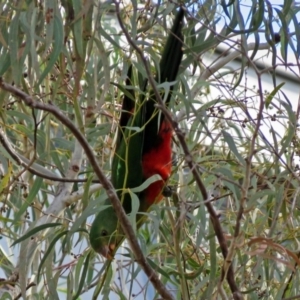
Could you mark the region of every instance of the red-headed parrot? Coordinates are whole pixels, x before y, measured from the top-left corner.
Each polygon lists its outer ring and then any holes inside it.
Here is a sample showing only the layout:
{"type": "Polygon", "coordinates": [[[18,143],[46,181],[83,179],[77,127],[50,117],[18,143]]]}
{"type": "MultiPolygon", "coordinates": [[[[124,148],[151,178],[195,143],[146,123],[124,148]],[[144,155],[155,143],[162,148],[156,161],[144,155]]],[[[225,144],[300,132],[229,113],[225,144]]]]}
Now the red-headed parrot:
{"type": "MultiPolygon", "coordinates": [[[[142,95],[134,102],[134,92],[128,89],[123,101],[118,137],[116,145],[116,150],[113,158],[111,175],[112,182],[122,203],[124,210],[128,214],[132,211],[131,202],[131,195],[128,190],[141,186],[146,180],[156,174],[160,175],[161,180],[155,181],[142,191],[137,194],[139,201],[139,212],[146,212],[152,204],[159,202],[163,197],[162,192],[171,173],[172,161],[172,151],[171,147],[172,139],[172,129],[171,125],[159,111],[156,106],[157,102],[152,92],[147,100],[145,96],[147,86],[147,82],[145,82],[142,95]]],[[[124,235],[121,229],[115,212],[108,199],[106,203],[109,207],[99,212],[92,225],[90,232],[90,243],[94,250],[107,258],[112,259],[116,250],[123,240],[124,235]]],[[[158,75],[155,79],[159,83],[175,81],[183,54],[182,49],[183,37],[182,33],[184,10],[181,8],[178,12],[164,49],[160,63],[158,75]]],[[[132,85],[132,68],[130,67],[128,73],[127,85],[132,85]]],[[[137,226],[139,227],[142,223],[142,214],[137,213],[137,226]]],[[[170,102],[171,94],[169,93],[166,102],[166,106],[170,102]]]]}

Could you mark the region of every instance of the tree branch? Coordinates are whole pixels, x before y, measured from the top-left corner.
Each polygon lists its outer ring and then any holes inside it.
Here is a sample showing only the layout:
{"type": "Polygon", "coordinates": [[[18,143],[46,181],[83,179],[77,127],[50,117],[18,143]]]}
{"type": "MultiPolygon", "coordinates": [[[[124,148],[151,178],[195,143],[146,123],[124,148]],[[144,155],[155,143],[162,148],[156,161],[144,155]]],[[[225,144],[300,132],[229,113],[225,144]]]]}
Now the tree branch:
{"type": "MultiPolygon", "coordinates": [[[[128,42],[136,51],[140,57],[144,65],[147,75],[149,82],[157,100],[159,107],[167,119],[171,124],[178,138],[180,144],[184,152],[185,156],[185,160],[188,165],[201,192],[204,200],[208,200],[208,195],[205,187],[201,179],[199,171],[197,166],[194,162],[191,154],[185,141],[185,137],[184,133],[180,130],[179,125],[173,118],[171,114],[165,105],[158,90],[147,61],[142,51],[132,39],[129,33],[126,29],[122,21],[120,14],[119,1],[114,1],[116,8],[117,17],[121,28],[126,37],[128,42]]],[[[221,248],[224,259],[226,259],[228,251],[227,245],[218,216],[211,203],[209,202],[205,202],[205,205],[210,215],[211,221],[221,248]]],[[[231,290],[233,294],[234,299],[238,300],[243,298],[235,282],[233,269],[231,264],[230,264],[227,275],[227,280],[229,284],[231,290]]]]}
{"type": "MultiPolygon", "coordinates": [[[[106,177],[100,168],[92,149],[84,136],[77,128],[73,122],[66,117],[64,113],[55,106],[51,104],[46,104],[36,101],[30,96],[19,89],[11,85],[4,82],[1,77],[0,82],[0,88],[11,93],[24,101],[27,106],[49,112],[54,116],[73,133],[76,139],[83,149],[94,171],[105,189],[120,222],[122,228],[128,240],[137,262],[138,262],[159,294],[165,299],[173,299],[173,297],[160,280],[158,276],[148,263],[138,243],[137,239],[130,222],[124,210],[111,182],[106,177]]],[[[64,207],[62,202],[60,200],[60,205],[55,213],[59,214],[64,207]]],[[[39,224],[46,218],[46,216],[41,218],[39,224]]],[[[28,255],[31,255],[30,250],[28,255]]]]}
{"type": "Polygon", "coordinates": [[[87,182],[87,179],[83,179],[63,178],[59,177],[58,175],[52,172],[40,165],[36,163],[34,163],[30,164],[30,160],[22,155],[16,152],[11,145],[12,144],[8,139],[4,132],[0,127],[0,143],[8,153],[11,157],[17,164],[18,165],[23,167],[32,174],[42,178],[56,182],[61,182],[82,183],[87,182]]]}

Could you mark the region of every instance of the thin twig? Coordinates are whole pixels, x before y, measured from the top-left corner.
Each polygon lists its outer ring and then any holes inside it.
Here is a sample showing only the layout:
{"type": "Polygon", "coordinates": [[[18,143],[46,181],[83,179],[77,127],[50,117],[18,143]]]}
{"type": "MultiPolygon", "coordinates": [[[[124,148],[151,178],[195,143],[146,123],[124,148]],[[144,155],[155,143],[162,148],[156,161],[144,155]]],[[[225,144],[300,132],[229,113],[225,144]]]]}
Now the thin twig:
{"type": "MultiPolygon", "coordinates": [[[[41,166],[36,164],[30,160],[24,157],[17,153],[16,152],[11,145],[11,143],[6,136],[4,132],[0,127],[0,143],[3,147],[9,154],[16,163],[21,166],[26,170],[23,171],[28,171],[32,174],[42,178],[50,180],[56,182],[61,182],[82,183],[87,182],[87,179],[81,179],[61,178],[59,177],[50,171],[41,166]]],[[[91,181],[94,182],[99,182],[98,180],[96,181],[91,181]]]]}
{"type": "MultiPolygon", "coordinates": [[[[264,105],[261,82],[261,75],[254,65],[254,71],[255,69],[258,79],[259,90],[260,100],[260,104],[258,113],[257,117],[257,121],[254,132],[252,138],[250,142],[250,147],[247,158],[245,160],[246,164],[245,165],[245,174],[241,191],[241,198],[239,203],[239,207],[236,218],[236,222],[234,232],[233,239],[230,245],[226,260],[223,265],[223,270],[222,274],[225,276],[229,270],[230,265],[231,266],[236,250],[240,233],[241,224],[244,213],[245,205],[247,198],[250,185],[250,180],[252,164],[251,164],[255,151],[255,146],[256,140],[258,136],[261,124],[262,117],[264,105]]],[[[246,52],[246,49],[244,49],[245,54],[247,57],[249,62],[252,63],[246,52]]]]}
{"type": "MultiPolygon", "coordinates": [[[[35,284],[37,283],[31,282],[26,286],[26,290],[27,290],[32,287],[37,285],[35,284]]],[[[13,299],[15,300],[20,299],[22,297],[22,293],[20,293],[13,299]]]]}

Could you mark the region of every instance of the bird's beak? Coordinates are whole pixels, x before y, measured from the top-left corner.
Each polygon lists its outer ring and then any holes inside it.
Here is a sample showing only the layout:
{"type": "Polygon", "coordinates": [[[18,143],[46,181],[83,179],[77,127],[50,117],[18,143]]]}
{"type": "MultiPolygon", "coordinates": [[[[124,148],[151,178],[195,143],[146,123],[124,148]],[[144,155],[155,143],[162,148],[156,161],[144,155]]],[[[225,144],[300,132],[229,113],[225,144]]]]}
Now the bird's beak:
{"type": "Polygon", "coordinates": [[[108,244],[110,245],[106,245],[102,247],[99,251],[100,254],[106,258],[110,260],[112,260],[114,257],[115,244],[108,244]]]}

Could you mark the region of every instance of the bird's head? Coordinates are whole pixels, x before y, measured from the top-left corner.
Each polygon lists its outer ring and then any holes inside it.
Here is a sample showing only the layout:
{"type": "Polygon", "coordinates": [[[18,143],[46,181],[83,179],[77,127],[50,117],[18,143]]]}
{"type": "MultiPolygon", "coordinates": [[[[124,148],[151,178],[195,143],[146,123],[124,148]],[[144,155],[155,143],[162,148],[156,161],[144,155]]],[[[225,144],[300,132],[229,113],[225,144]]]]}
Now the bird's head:
{"type": "Polygon", "coordinates": [[[108,259],[113,259],[115,252],[117,249],[119,244],[123,240],[124,236],[121,231],[118,219],[113,208],[109,207],[99,212],[94,221],[91,228],[90,233],[90,242],[92,247],[95,251],[108,259]]]}

